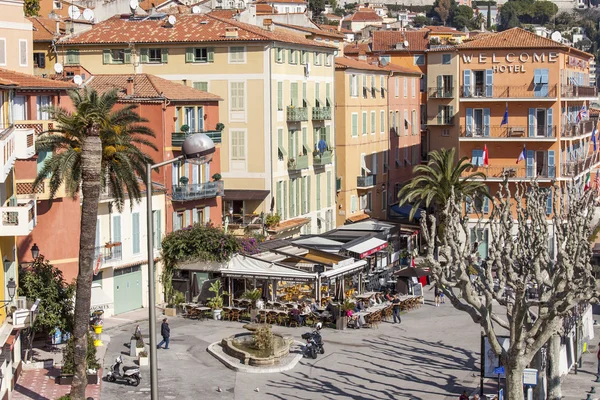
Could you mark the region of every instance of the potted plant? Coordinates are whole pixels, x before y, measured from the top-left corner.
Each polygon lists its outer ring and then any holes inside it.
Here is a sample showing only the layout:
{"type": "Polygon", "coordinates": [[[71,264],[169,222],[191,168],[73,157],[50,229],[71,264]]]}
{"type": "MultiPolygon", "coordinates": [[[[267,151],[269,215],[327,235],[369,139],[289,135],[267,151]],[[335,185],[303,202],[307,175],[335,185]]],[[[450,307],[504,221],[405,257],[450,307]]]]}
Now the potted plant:
{"type": "Polygon", "coordinates": [[[140,367],[143,366],[148,366],[149,364],[148,357],[148,353],[145,349],[143,352],[142,350],[139,354],[138,362],[140,367]]]}
{"type": "Polygon", "coordinates": [[[222,174],[216,173],[212,176],[212,178],[215,182],[221,180],[222,176],[220,175],[222,174]]]}
{"type": "Polygon", "coordinates": [[[188,133],[190,129],[189,125],[185,124],[180,127],[181,132],[185,133],[186,134],[188,133]]]}
{"type": "Polygon", "coordinates": [[[174,290],[164,310],[164,315],[173,317],[177,315],[177,310],[181,305],[181,304],[185,302],[185,296],[182,292],[174,290]]]}
{"type": "Polygon", "coordinates": [[[253,321],[255,320],[257,315],[258,315],[258,311],[256,307],[256,302],[261,298],[262,294],[262,290],[260,289],[254,289],[252,290],[248,290],[242,294],[241,298],[251,301],[250,316],[250,320],[253,321]]]}
{"type": "MultiPolygon", "coordinates": [[[[56,382],[60,385],[71,385],[72,383],[75,370],[74,347],[75,347],[73,338],[68,340],[63,352],[63,358],[61,371],[60,375],[56,377],[56,382]]],[[[98,384],[98,376],[97,371],[100,366],[96,358],[96,348],[93,343],[93,338],[91,333],[88,333],[87,344],[87,350],[86,363],[88,379],[88,384],[98,384]]]]}
{"type": "Polygon", "coordinates": [[[265,220],[265,224],[267,227],[268,228],[272,228],[276,226],[280,223],[281,217],[277,214],[270,214],[266,216],[265,220]]]}
{"type": "Polygon", "coordinates": [[[185,176],[181,176],[179,180],[180,184],[185,185],[187,185],[189,181],[189,178],[185,176]]]}
{"type": "Polygon", "coordinates": [[[99,334],[98,335],[102,333],[103,325],[103,320],[101,319],[96,319],[94,322],[93,327],[95,334],[99,334]]]}
{"type": "Polygon", "coordinates": [[[341,306],[341,313],[340,320],[338,324],[335,325],[338,330],[342,330],[346,329],[348,322],[348,317],[347,315],[348,311],[354,310],[355,308],[355,303],[349,299],[345,299],[343,304],[341,306]]]}
{"type": "Polygon", "coordinates": [[[219,122],[219,123],[216,124],[216,130],[222,132],[225,127],[225,125],[224,124],[219,122]]]}
{"type": "Polygon", "coordinates": [[[294,158],[291,158],[289,159],[287,164],[288,168],[294,168],[296,164],[294,158]]]}
{"type": "Polygon", "coordinates": [[[207,301],[207,305],[213,310],[213,319],[216,320],[221,319],[221,315],[223,306],[223,296],[230,295],[222,290],[222,285],[220,279],[213,282],[208,290],[216,295],[207,301]]]}
{"type": "Polygon", "coordinates": [[[136,334],[136,339],[135,356],[139,356],[140,353],[144,351],[145,351],[145,344],[141,335],[140,333],[136,334]]]}

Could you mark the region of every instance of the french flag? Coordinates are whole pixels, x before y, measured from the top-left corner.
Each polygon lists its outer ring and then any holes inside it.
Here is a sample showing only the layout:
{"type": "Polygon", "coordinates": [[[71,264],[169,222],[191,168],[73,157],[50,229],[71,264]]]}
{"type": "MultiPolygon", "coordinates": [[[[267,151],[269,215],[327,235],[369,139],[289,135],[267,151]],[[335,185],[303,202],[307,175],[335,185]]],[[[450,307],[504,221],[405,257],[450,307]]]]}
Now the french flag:
{"type": "Polygon", "coordinates": [[[484,145],[483,158],[483,166],[488,167],[489,163],[489,155],[487,147],[487,145],[484,145]]]}
{"type": "Polygon", "coordinates": [[[521,161],[525,160],[526,158],[526,147],[524,146],[522,151],[519,155],[516,161],[516,165],[517,164],[521,161]]]}

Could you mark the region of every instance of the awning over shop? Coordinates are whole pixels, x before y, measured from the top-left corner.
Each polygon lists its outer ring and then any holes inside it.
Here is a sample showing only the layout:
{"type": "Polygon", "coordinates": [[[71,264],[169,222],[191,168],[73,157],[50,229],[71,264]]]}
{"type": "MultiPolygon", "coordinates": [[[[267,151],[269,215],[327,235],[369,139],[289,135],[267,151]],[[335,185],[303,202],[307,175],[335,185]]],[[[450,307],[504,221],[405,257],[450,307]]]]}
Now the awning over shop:
{"type": "Polygon", "coordinates": [[[341,267],[332,269],[325,272],[321,274],[321,279],[329,279],[337,277],[354,273],[359,270],[363,268],[366,264],[366,260],[360,260],[351,264],[341,267]]]}
{"type": "Polygon", "coordinates": [[[192,262],[180,264],[177,265],[177,269],[182,270],[192,271],[207,272],[218,272],[227,265],[226,264],[210,261],[195,261],[197,262],[192,262]]]}
{"type": "Polygon", "coordinates": [[[236,200],[263,200],[269,195],[270,191],[268,190],[254,190],[232,189],[224,189],[224,198],[229,201],[236,200]]]}
{"type": "Polygon", "coordinates": [[[108,309],[112,307],[114,302],[112,298],[102,290],[102,287],[98,286],[94,286],[96,287],[92,287],[91,298],[91,304],[90,311],[100,310],[104,310],[108,309]]]}
{"type": "Polygon", "coordinates": [[[357,254],[360,259],[362,259],[379,251],[384,249],[388,246],[388,242],[384,240],[372,237],[360,243],[355,244],[348,248],[344,249],[348,251],[357,254]]]}
{"type": "MultiPolygon", "coordinates": [[[[405,205],[401,206],[397,205],[393,205],[391,208],[392,211],[401,217],[405,218],[409,218],[412,207],[411,205],[405,205]]],[[[415,212],[414,219],[416,220],[420,219],[421,215],[424,210],[420,208],[415,212]]]]}
{"type": "Polygon", "coordinates": [[[310,273],[276,264],[241,255],[235,255],[229,262],[225,268],[221,269],[221,273],[224,277],[241,278],[272,279],[305,282],[313,282],[316,278],[316,274],[310,273]]]}

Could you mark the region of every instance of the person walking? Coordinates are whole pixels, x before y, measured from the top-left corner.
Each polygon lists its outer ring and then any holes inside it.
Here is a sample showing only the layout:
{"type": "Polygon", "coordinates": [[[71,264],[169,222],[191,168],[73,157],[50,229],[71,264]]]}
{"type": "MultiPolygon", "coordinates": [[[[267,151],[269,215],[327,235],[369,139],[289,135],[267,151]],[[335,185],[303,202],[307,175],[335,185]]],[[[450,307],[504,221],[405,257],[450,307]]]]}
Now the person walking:
{"type": "Polygon", "coordinates": [[[437,285],[438,284],[434,285],[434,289],[435,305],[437,307],[439,307],[440,303],[440,291],[437,285]]]}
{"type": "Polygon", "coordinates": [[[400,305],[401,301],[399,300],[398,295],[395,295],[392,301],[393,309],[393,320],[395,325],[396,321],[397,319],[399,324],[400,322],[401,324],[400,311],[400,305]]]}
{"type": "Polygon", "coordinates": [[[469,400],[469,396],[467,390],[464,390],[462,394],[459,398],[459,400],[469,400]]]}
{"type": "Polygon", "coordinates": [[[162,323],[161,326],[161,335],[163,339],[157,346],[157,348],[161,348],[164,343],[165,345],[164,349],[169,349],[170,329],[167,318],[164,318],[162,323]]]}

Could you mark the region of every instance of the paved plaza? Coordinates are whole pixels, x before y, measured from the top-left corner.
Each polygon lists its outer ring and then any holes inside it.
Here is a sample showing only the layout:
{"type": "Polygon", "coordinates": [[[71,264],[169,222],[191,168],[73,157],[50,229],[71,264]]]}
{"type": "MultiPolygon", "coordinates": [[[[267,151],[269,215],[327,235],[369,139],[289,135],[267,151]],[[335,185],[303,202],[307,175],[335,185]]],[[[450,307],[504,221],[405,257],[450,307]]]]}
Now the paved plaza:
{"type": "MultiPolygon", "coordinates": [[[[428,300],[425,305],[402,316],[402,324],[382,323],[379,328],[337,331],[329,329],[323,331],[326,353],[315,360],[303,359],[292,371],[269,374],[253,374],[237,373],[227,368],[205,351],[208,345],[234,333],[243,332],[242,323],[218,321],[189,321],[179,317],[170,319],[172,336],[169,350],[158,350],[161,399],[305,399],[456,399],[463,389],[476,389],[478,384],[479,328],[463,313],[456,310],[449,304],[436,308],[428,300]]],[[[149,367],[142,367],[143,380],[138,388],[107,382],[102,383],[102,399],[149,399],[149,367]]],[[[136,324],[130,324],[108,330],[111,336],[103,366],[107,369],[118,354],[122,353],[127,365],[134,365],[126,346],[136,324]]],[[[274,331],[290,334],[302,342],[300,335],[310,328],[295,328],[275,327],[274,331]]],[[[148,327],[142,323],[143,334],[147,337],[148,327]]]]}

